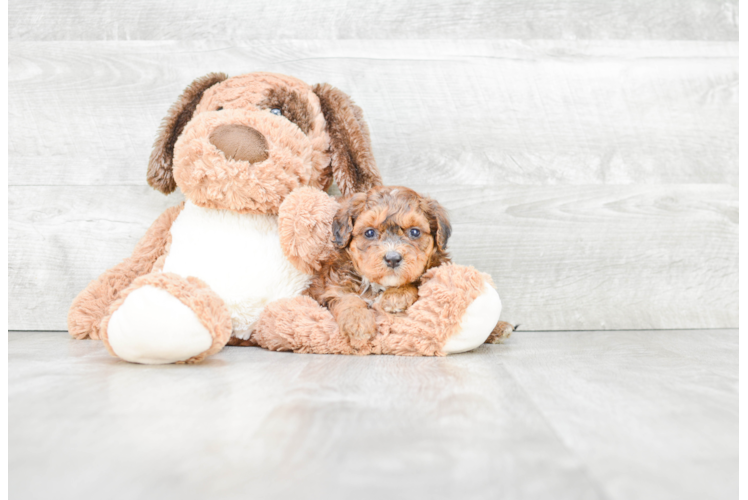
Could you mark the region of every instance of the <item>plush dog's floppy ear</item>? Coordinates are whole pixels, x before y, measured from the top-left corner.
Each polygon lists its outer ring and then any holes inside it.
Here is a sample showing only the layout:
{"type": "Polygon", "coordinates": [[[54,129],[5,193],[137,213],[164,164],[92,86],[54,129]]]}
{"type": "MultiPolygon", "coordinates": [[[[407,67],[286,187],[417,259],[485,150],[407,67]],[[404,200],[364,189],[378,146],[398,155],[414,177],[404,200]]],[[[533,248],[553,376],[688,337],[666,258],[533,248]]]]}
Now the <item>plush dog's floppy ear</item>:
{"type": "Polygon", "coordinates": [[[363,193],[359,193],[352,196],[347,197],[340,201],[340,206],[333,220],[332,227],[333,237],[335,245],[339,248],[344,248],[350,243],[353,228],[356,219],[361,213],[365,207],[366,195],[363,193]]]}
{"type": "Polygon", "coordinates": [[[147,176],[148,183],[154,188],[166,194],[173,192],[177,188],[172,174],[174,146],[185,126],[190,120],[205,91],[212,86],[227,79],[228,75],[221,73],[211,73],[192,82],[184,91],[177,101],[169,110],[167,115],[163,120],[150,157],[147,176]]]}
{"type": "Polygon", "coordinates": [[[425,199],[422,203],[422,209],[428,219],[432,235],[433,235],[438,251],[443,252],[446,250],[447,242],[451,235],[452,230],[446,210],[436,201],[432,199],[425,199]]]}
{"type": "Polygon", "coordinates": [[[320,100],[322,111],[327,124],[327,130],[331,140],[332,166],[333,176],[341,192],[345,195],[367,191],[371,188],[383,184],[372,153],[370,136],[368,126],[364,120],[362,110],[344,93],[331,85],[324,83],[313,86],[313,90],[320,100]]]}

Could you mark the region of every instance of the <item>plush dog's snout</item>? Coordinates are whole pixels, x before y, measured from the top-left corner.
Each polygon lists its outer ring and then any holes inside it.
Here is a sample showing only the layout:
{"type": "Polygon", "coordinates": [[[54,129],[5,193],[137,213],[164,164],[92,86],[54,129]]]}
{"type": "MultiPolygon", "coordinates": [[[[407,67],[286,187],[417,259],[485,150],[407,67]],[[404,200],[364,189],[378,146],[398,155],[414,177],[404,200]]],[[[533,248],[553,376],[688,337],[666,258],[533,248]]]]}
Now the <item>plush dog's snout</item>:
{"type": "Polygon", "coordinates": [[[216,127],[211,133],[208,140],[217,148],[223,152],[227,158],[255,163],[263,161],[268,158],[268,149],[266,139],[260,132],[253,128],[248,126],[236,124],[227,124],[216,127]]]}
{"type": "Polygon", "coordinates": [[[390,251],[385,254],[384,260],[386,261],[388,267],[395,268],[399,265],[403,258],[401,254],[395,251],[390,251]]]}

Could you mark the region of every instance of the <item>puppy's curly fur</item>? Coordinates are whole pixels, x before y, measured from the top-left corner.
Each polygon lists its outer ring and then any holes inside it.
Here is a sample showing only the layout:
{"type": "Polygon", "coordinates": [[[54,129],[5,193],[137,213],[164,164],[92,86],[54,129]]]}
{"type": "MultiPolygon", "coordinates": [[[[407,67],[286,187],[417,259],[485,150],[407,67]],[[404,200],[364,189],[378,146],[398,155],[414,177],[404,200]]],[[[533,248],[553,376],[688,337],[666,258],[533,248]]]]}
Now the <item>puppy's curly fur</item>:
{"type": "Polygon", "coordinates": [[[419,280],[426,270],[450,262],[446,246],[452,230],[445,209],[434,200],[422,196],[410,189],[398,186],[380,187],[342,199],[333,223],[334,241],[337,251],[322,267],[306,293],[332,312],[343,333],[353,341],[369,339],[376,331],[374,309],[394,314],[402,313],[417,300],[419,280]]]}
{"type": "MultiPolygon", "coordinates": [[[[376,333],[376,312],[403,314],[417,299],[421,277],[428,269],[452,262],[446,250],[451,233],[451,227],[446,211],[438,202],[401,186],[377,186],[368,191],[343,198],[333,221],[333,232],[336,251],[322,266],[306,293],[331,311],[341,331],[354,344],[365,342],[376,333]]],[[[499,343],[508,337],[514,329],[509,323],[499,322],[486,342],[499,343]]]]}

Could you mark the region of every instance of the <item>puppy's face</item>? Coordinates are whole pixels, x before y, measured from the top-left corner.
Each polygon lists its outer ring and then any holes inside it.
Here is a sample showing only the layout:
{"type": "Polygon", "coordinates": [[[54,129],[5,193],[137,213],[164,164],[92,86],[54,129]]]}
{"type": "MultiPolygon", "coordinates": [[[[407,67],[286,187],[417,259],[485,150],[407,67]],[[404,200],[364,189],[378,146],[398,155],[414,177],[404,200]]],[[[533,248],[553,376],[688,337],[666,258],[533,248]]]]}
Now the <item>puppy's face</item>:
{"type": "Polygon", "coordinates": [[[404,187],[377,187],[364,194],[354,195],[343,202],[333,224],[333,229],[336,245],[349,255],[357,272],[371,282],[388,287],[401,286],[415,281],[429,268],[440,264],[447,259],[446,246],[451,230],[445,211],[438,203],[404,187]]]}

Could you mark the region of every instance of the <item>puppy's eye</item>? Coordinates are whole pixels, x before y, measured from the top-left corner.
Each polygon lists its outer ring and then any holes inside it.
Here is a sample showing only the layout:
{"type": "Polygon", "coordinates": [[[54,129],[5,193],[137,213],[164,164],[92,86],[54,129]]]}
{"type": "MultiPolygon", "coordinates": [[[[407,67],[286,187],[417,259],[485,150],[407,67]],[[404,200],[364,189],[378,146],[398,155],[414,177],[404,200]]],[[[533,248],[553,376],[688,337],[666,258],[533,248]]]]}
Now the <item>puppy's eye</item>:
{"type": "Polygon", "coordinates": [[[376,231],[372,229],[369,229],[364,232],[364,236],[368,239],[371,239],[375,237],[376,233],[376,231]]]}
{"type": "Polygon", "coordinates": [[[413,229],[410,229],[409,233],[412,238],[417,238],[421,235],[421,231],[420,230],[416,228],[411,228],[413,229]]]}
{"type": "Polygon", "coordinates": [[[220,106],[215,110],[218,111],[225,109],[221,106],[220,106]]]}
{"type": "Polygon", "coordinates": [[[280,108],[274,108],[270,109],[270,111],[271,113],[277,116],[282,116],[282,112],[280,108]]]}

